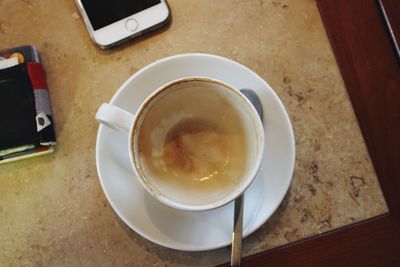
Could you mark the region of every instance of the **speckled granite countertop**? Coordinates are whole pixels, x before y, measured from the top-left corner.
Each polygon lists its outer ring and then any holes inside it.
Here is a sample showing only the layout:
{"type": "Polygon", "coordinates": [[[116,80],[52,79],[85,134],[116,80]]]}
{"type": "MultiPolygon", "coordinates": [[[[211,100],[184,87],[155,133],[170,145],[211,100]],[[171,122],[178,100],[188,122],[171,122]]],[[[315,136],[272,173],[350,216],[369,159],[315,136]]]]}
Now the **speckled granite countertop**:
{"type": "Polygon", "coordinates": [[[93,117],[100,103],[108,101],[120,85],[137,70],[159,58],[186,52],[205,52],[229,57],[249,67],[262,76],[275,90],[287,108],[295,129],[297,156],[293,182],[282,205],[269,221],[244,241],[244,254],[248,255],[330,230],[381,214],[387,211],[375,174],[314,1],[306,0],[258,0],[248,1],[220,0],[169,0],[174,20],[168,29],[110,51],[101,51],[92,44],[72,0],[58,1],[0,0],[0,45],[4,48],[33,43],[38,49],[47,72],[59,144],[54,154],[0,166],[0,266],[193,266],[218,264],[229,260],[229,247],[200,253],[174,251],[151,243],[132,231],[120,221],[106,201],[98,180],[95,163],[95,140],[98,126],[93,117]]]}

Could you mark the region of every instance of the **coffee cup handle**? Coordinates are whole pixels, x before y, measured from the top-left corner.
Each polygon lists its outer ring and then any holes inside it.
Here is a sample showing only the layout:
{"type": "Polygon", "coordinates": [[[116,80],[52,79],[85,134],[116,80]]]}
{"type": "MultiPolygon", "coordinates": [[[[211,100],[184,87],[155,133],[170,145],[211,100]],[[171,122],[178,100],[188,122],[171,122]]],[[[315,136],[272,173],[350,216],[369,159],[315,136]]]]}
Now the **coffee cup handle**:
{"type": "Polygon", "coordinates": [[[107,103],[103,103],[99,108],[96,114],[96,120],[102,124],[117,131],[125,133],[129,133],[129,132],[134,120],[134,115],[116,106],[107,103]]]}

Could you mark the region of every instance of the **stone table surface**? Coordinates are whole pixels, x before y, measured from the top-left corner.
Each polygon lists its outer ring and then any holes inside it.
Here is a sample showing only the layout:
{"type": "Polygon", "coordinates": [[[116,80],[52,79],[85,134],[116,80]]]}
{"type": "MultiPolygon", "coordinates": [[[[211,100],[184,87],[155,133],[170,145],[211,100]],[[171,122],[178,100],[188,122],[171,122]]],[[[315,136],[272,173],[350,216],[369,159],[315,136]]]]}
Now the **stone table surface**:
{"type": "Polygon", "coordinates": [[[330,46],[315,2],[311,0],[169,0],[173,18],[170,27],[109,51],[102,51],[92,44],[73,0],[56,1],[48,0],[0,0],[0,49],[26,44],[33,44],[37,47],[47,73],[59,147],[54,154],[7,164],[0,165],[0,266],[207,266],[229,261],[229,247],[205,252],[180,252],[161,247],[146,240],[126,226],[113,211],[106,200],[99,183],[95,162],[95,147],[98,125],[93,116],[102,102],[107,102],[126,79],[146,65],[160,58],[186,52],[203,52],[229,57],[251,68],[268,82],[285,104],[293,124],[296,140],[296,164],[293,182],[285,199],[277,211],[260,229],[244,240],[244,255],[249,255],[373,217],[388,211],[330,46]]]}

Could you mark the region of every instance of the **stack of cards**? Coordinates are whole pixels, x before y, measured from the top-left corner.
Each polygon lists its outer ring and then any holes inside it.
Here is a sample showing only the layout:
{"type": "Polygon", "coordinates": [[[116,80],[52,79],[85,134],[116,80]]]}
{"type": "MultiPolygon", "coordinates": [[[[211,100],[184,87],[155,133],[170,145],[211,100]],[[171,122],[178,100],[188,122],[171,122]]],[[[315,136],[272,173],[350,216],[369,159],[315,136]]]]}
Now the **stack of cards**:
{"type": "Polygon", "coordinates": [[[23,46],[10,49],[0,50],[0,164],[6,162],[53,152],[55,147],[56,142],[53,119],[50,104],[45,74],[43,67],[40,62],[36,49],[32,46],[23,46]]]}

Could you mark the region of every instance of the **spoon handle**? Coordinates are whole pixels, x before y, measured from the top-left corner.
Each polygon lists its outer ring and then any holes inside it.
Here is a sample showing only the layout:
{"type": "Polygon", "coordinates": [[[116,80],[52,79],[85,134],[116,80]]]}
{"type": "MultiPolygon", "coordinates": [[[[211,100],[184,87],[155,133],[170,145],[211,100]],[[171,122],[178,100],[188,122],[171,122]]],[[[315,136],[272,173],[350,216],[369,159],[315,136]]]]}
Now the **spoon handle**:
{"type": "Polygon", "coordinates": [[[241,246],[242,240],[243,212],[244,200],[244,196],[242,193],[240,196],[235,199],[234,206],[235,204],[234,211],[234,230],[232,234],[232,239],[231,260],[231,266],[240,266],[241,260],[241,246]]]}
{"type": "MultiPolygon", "coordinates": [[[[243,217],[244,197],[244,193],[235,199],[234,206],[234,227],[232,235],[231,261],[231,266],[240,266],[241,260],[241,256],[242,252],[241,249],[243,229],[243,217]]],[[[241,89],[240,91],[244,94],[253,105],[260,117],[261,121],[263,121],[263,110],[261,102],[258,96],[253,90],[249,89],[241,89]]]]}

